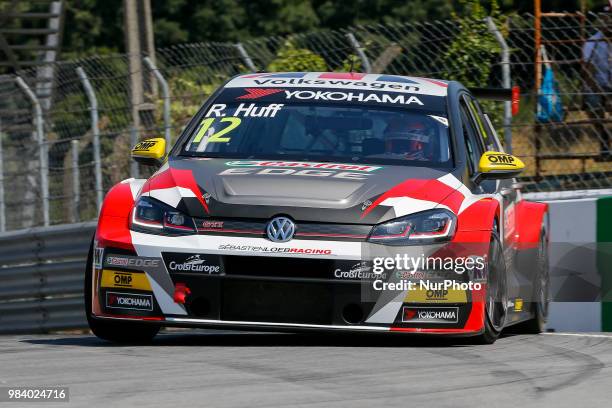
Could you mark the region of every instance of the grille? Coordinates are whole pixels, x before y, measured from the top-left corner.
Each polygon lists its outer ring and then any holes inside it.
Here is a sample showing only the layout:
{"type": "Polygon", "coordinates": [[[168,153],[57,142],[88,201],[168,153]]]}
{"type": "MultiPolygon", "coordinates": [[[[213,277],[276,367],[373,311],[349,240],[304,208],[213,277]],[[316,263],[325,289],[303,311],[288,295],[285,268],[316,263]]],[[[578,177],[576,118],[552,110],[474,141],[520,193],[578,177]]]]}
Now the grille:
{"type": "Polygon", "coordinates": [[[221,317],[224,320],[263,322],[317,324],[331,324],[332,320],[333,306],[332,290],[328,285],[309,283],[275,282],[225,280],[223,284],[223,295],[221,317]]]}
{"type": "Polygon", "coordinates": [[[333,278],[334,264],[334,260],[320,259],[294,258],[270,257],[246,256],[226,256],[224,262],[225,271],[226,275],[256,276],[267,277],[313,278],[327,279],[333,278]]]}

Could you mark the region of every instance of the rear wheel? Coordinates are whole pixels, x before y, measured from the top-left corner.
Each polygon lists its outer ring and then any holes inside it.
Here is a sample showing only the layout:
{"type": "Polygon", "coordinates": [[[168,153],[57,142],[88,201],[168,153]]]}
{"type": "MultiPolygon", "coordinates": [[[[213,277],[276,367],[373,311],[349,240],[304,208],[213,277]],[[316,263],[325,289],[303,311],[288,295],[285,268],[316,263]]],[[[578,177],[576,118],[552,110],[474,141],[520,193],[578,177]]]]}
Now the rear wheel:
{"type": "Polygon", "coordinates": [[[160,325],[136,322],[110,321],[100,320],[92,317],[92,278],[93,256],[93,241],[89,253],[85,272],[84,289],[84,293],[86,317],[90,328],[94,335],[105,340],[118,343],[146,343],[151,341],[160,329],[160,325]]]}
{"type": "Polygon", "coordinates": [[[476,344],[491,344],[495,342],[499,336],[505,324],[507,313],[507,303],[506,268],[501,244],[499,238],[498,232],[495,226],[491,235],[488,259],[487,290],[485,303],[484,332],[473,339],[476,344]]]}
{"type": "Polygon", "coordinates": [[[531,308],[533,314],[533,318],[517,325],[512,328],[514,333],[533,334],[538,334],[544,331],[547,319],[549,306],[549,272],[548,249],[548,242],[546,232],[543,228],[540,238],[536,263],[536,268],[533,289],[531,308]]]}

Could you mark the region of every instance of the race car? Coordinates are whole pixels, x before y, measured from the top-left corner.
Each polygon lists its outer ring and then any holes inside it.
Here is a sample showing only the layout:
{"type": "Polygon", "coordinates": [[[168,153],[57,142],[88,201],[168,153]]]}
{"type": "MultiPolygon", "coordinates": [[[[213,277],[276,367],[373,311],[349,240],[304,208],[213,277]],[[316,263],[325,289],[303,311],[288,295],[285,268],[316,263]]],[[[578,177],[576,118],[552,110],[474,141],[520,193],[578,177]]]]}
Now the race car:
{"type": "Polygon", "coordinates": [[[105,197],[89,256],[85,278],[85,304],[89,326],[96,336],[114,342],[149,342],[163,326],[259,330],[369,332],[471,337],[476,343],[493,343],[507,326],[523,332],[541,333],[548,313],[548,220],[546,204],[524,200],[515,178],[525,166],[519,158],[505,152],[492,125],[476,98],[511,100],[514,93],[505,89],[468,89],[456,81],[378,74],[323,72],[251,73],[231,78],[207,99],[170,149],[162,138],[145,139],[132,149],[132,159],[157,169],[150,179],[127,179],[112,187],[105,197]]]}

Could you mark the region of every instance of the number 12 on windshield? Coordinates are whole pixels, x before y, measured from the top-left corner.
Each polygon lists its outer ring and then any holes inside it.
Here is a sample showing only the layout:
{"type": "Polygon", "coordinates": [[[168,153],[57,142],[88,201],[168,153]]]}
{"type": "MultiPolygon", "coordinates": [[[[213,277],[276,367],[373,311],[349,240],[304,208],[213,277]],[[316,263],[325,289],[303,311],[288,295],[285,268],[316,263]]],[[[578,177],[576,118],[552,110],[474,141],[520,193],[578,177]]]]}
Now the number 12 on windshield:
{"type": "Polygon", "coordinates": [[[207,118],[202,121],[196,135],[191,143],[200,143],[204,136],[208,136],[206,143],[226,143],[230,142],[231,138],[230,136],[224,137],[225,136],[241,124],[241,118],[235,117],[226,117],[222,118],[207,118]],[[216,132],[214,126],[212,129],[214,133],[206,135],[215,121],[219,121],[221,125],[226,124],[226,126],[217,131],[216,132]]]}

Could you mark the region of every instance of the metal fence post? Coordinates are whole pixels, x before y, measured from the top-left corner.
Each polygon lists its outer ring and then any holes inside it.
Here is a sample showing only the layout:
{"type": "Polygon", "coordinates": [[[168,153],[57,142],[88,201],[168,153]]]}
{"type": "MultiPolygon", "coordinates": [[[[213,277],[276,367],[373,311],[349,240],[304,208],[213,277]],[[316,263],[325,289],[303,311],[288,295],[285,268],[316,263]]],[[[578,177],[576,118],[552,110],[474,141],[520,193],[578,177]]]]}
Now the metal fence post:
{"type": "Polygon", "coordinates": [[[372,73],[372,67],[369,60],[360,44],[356,38],[352,33],[348,32],[346,36],[351,44],[351,45],[359,57],[362,63],[363,68],[366,73],[372,73]]]}
{"type": "Polygon", "coordinates": [[[163,102],[164,135],[166,142],[166,153],[170,147],[171,141],[171,116],[170,118],[171,104],[169,87],[167,82],[159,70],[155,65],[152,60],[148,57],[144,57],[143,60],[145,64],[152,72],[159,84],[162,92],[163,102]]]}
{"type": "Polygon", "coordinates": [[[73,192],[72,213],[72,222],[78,222],[80,217],[79,215],[80,195],[80,180],[79,157],[79,144],[78,140],[72,140],[71,143],[72,175],[73,192]]]}
{"type": "Polygon", "coordinates": [[[21,77],[17,76],[16,78],[16,82],[31,102],[33,107],[36,124],[36,132],[39,154],[40,182],[41,184],[41,194],[43,210],[43,220],[44,226],[48,226],[50,222],[49,215],[49,194],[48,175],[47,148],[44,137],[44,122],[42,109],[37,97],[28,85],[21,77]]]}
{"type": "Polygon", "coordinates": [[[4,174],[3,167],[4,169],[3,160],[3,135],[1,127],[1,121],[0,124],[0,232],[4,232],[6,229],[5,206],[4,195],[4,174]]]}
{"type": "MultiPolygon", "coordinates": [[[[133,160],[131,160],[130,165],[130,176],[134,178],[138,178],[139,176],[139,167],[137,162],[133,160]]],[[[132,147],[136,145],[138,141],[138,130],[136,127],[132,127],[130,131],[130,146],[132,147]]]]}
{"type": "Polygon", "coordinates": [[[254,72],[258,70],[244,47],[242,43],[236,43],[235,46],[239,53],[243,61],[249,70],[253,71],[254,72]]]}
{"type": "Polygon", "coordinates": [[[95,92],[86,74],[82,67],[77,67],[76,70],[85,90],[88,99],[90,104],[91,127],[93,138],[94,173],[95,179],[96,203],[99,211],[101,207],[103,198],[102,177],[100,153],[100,142],[98,108],[97,98],[96,97],[95,92]]]}
{"type": "MultiPolygon", "coordinates": [[[[502,84],[504,88],[511,88],[511,80],[510,63],[509,48],[506,42],[491,16],[485,18],[488,29],[493,35],[501,48],[501,54],[502,84]]],[[[512,152],[512,131],[511,127],[512,121],[512,115],[511,102],[509,101],[504,102],[504,116],[503,120],[504,134],[504,140],[506,147],[506,151],[511,154],[512,152]]]]}

